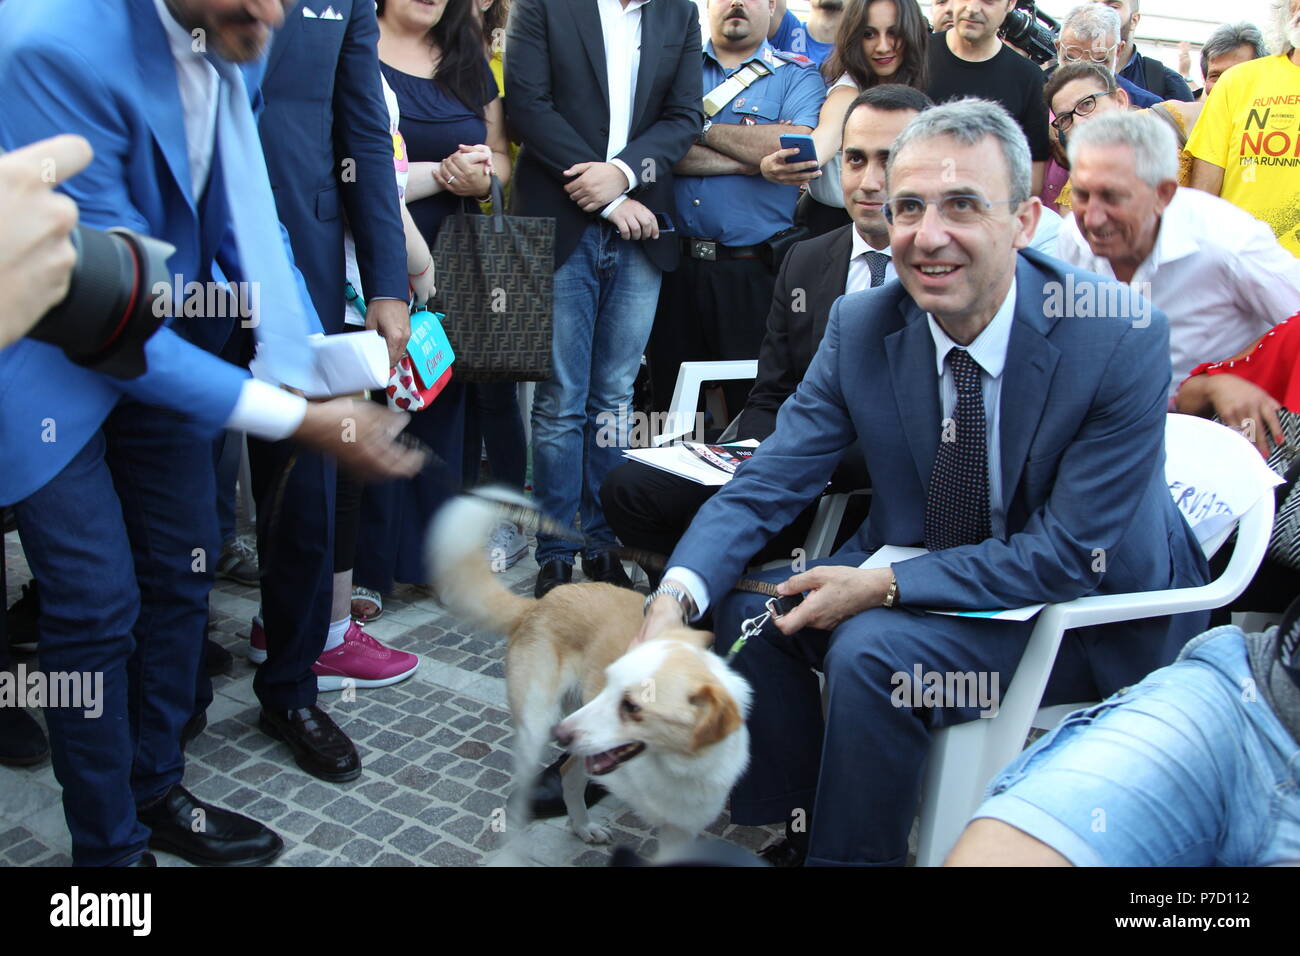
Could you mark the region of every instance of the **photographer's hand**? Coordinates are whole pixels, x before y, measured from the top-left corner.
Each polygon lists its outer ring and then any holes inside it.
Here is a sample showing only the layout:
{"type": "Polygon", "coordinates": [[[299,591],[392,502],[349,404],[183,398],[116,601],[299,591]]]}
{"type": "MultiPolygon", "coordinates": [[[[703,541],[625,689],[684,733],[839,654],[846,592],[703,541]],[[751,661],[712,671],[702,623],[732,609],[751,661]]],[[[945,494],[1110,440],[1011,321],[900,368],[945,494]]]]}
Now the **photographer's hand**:
{"type": "Polygon", "coordinates": [[[69,237],[78,220],[76,204],[67,197],[52,191],[55,186],[83,170],[94,157],[89,143],[80,136],[65,135],[43,140],[0,157],[0,289],[5,289],[10,307],[0,312],[0,348],[8,346],[26,334],[46,312],[66,296],[77,255],[69,237]]]}

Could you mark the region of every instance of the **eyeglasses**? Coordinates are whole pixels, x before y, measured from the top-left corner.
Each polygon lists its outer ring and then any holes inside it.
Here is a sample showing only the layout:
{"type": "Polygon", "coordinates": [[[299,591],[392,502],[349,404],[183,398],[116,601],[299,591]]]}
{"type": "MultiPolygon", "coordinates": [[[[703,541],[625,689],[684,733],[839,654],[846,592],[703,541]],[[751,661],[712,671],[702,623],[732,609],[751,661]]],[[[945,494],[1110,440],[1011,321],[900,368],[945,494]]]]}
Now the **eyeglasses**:
{"type": "Polygon", "coordinates": [[[1094,63],[1101,64],[1107,63],[1116,50],[1118,44],[1108,47],[1100,53],[1093,50],[1074,46],[1061,47],[1060,55],[1062,63],[1074,62],[1089,60],[1094,63]]]}
{"type": "Polygon", "coordinates": [[[1114,89],[1091,94],[1078,101],[1073,109],[1058,115],[1050,124],[1060,133],[1064,133],[1070,129],[1073,124],[1075,116],[1088,116],[1095,110],[1099,97],[1114,94],[1114,89]]]}
{"type": "Polygon", "coordinates": [[[892,198],[886,201],[883,210],[885,218],[890,224],[905,227],[915,226],[923,220],[928,206],[933,204],[938,207],[941,219],[949,225],[966,226],[978,222],[995,204],[1019,204],[1022,200],[1013,199],[1009,200],[990,201],[973,194],[959,194],[946,196],[936,200],[925,200],[913,197],[892,198]]]}

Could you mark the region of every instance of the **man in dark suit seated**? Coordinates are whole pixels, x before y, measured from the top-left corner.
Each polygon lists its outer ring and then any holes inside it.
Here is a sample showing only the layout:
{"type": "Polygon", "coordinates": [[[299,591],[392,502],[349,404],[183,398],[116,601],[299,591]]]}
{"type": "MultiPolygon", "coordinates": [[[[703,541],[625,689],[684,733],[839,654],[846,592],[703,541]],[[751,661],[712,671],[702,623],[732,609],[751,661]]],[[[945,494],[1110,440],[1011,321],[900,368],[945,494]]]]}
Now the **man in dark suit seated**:
{"type": "MultiPolygon", "coordinates": [[[[731,820],[748,826],[786,820],[788,837],[768,857],[820,865],[902,865],[933,731],[994,710],[997,702],[967,699],[972,675],[986,687],[1008,686],[1035,622],[931,615],[927,609],[989,610],[1107,594],[1201,585],[1209,577],[1203,553],[1170,497],[1163,472],[1169,323],[1159,310],[1140,311],[1131,290],[1028,249],[1041,209],[1031,192],[1030,149],[1014,120],[996,103],[964,99],[921,113],[898,138],[886,169],[895,283],[843,297],[832,309],[823,340],[803,381],[778,414],[776,429],[726,487],[702,508],[671,558],[663,582],[649,598],[640,642],[713,606],[718,644],[726,649],[763,596],[729,592],[750,554],[818,495],[845,449],[857,440],[864,452],[874,494],[870,516],[845,549],[801,574],[770,573],[784,596],[807,596],[744,645],[733,663],[754,688],[751,766],[731,796],[731,820]],[[1066,279],[1118,304],[1118,316],[1073,315],[1043,308],[1047,296],[1066,279]],[[864,570],[866,556],[884,546],[926,546],[928,553],[864,570]],[[910,683],[917,669],[956,689],[935,702],[910,683]],[[813,668],[826,675],[825,720],[820,686],[813,668]]],[[[1072,631],[1062,644],[1047,701],[1097,699],[1167,663],[1207,619],[1200,613],[1072,631]]]]}
{"type": "MultiPolygon", "coordinates": [[[[777,412],[802,379],[823,336],[833,303],[844,293],[875,287],[896,276],[890,261],[889,232],[883,213],[886,162],[896,136],[918,113],[934,105],[924,93],[909,87],[893,84],[874,87],[855,98],[844,116],[842,188],[853,223],[793,246],[778,275],[759,358],[758,376],[742,411],[725,433],[729,440],[766,439],[775,429],[777,412]]],[[[607,477],[600,496],[607,520],[624,546],[667,556],[685,531],[699,508],[719,490],[636,462],[626,462],[607,477]]],[[[761,548],[759,560],[787,558],[803,542],[817,509],[815,501],[761,548]]],[[[832,478],[832,488],[848,491],[865,487],[869,484],[861,454],[856,448],[847,452],[832,478]]],[[[659,571],[647,569],[656,584],[659,571]]]]}

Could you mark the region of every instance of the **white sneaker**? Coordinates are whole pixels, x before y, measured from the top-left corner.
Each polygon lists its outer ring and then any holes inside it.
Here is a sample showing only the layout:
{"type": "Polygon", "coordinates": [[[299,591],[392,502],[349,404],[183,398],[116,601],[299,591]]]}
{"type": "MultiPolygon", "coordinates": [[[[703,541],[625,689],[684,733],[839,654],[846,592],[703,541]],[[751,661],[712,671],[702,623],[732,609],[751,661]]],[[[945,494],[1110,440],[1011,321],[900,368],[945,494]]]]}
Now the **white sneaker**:
{"type": "Polygon", "coordinates": [[[528,540],[514,522],[504,521],[491,534],[487,547],[489,560],[492,571],[501,572],[511,567],[521,559],[528,551],[528,540]]]}

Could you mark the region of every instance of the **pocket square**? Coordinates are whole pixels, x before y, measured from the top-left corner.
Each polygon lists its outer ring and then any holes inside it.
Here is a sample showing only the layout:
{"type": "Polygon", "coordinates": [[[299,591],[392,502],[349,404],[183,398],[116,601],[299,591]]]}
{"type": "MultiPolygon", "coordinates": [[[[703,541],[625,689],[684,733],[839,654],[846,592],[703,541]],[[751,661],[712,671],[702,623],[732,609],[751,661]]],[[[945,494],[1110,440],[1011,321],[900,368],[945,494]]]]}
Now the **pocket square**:
{"type": "Polygon", "coordinates": [[[331,5],[320,15],[320,19],[331,20],[343,20],[343,15],[335,10],[331,5]]]}
{"type": "Polygon", "coordinates": [[[319,18],[319,15],[310,8],[304,5],[302,8],[302,14],[304,18],[319,18]]]}

